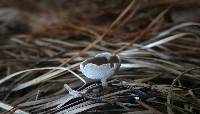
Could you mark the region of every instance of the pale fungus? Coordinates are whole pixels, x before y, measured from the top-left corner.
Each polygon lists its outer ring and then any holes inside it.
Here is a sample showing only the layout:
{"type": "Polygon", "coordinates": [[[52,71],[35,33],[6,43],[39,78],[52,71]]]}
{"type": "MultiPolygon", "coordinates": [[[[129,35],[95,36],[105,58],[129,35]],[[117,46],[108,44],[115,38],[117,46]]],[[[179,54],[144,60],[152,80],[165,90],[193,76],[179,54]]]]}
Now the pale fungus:
{"type": "Polygon", "coordinates": [[[119,56],[115,55],[110,54],[112,53],[105,52],[103,53],[97,54],[95,57],[89,58],[84,61],[80,64],[80,69],[83,74],[87,77],[91,79],[97,79],[101,81],[103,88],[106,88],[107,86],[107,79],[114,75],[119,69],[121,64],[121,60],[120,60],[119,56]]]}

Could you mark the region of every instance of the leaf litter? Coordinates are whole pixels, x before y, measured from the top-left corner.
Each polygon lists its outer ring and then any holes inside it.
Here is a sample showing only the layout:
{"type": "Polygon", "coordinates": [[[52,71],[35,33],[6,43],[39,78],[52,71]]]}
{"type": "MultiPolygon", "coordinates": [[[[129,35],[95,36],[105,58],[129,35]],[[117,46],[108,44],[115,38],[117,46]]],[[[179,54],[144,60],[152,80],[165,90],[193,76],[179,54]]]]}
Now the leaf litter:
{"type": "MultiPolygon", "coordinates": [[[[0,112],[7,114],[15,113],[24,114],[30,113],[51,114],[86,113],[119,113],[168,114],[185,113],[192,114],[196,114],[200,113],[199,88],[200,76],[199,67],[200,63],[199,26],[198,17],[200,10],[198,8],[200,4],[196,1],[182,1],[181,5],[174,1],[167,0],[161,1],[137,1],[137,0],[118,2],[107,1],[104,7],[97,5],[97,1],[90,2],[80,2],[81,6],[88,5],[84,3],[92,3],[93,8],[86,12],[84,7],[79,7],[80,12],[65,8],[61,11],[55,8],[48,12],[41,8],[39,3],[33,6],[41,10],[40,14],[35,13],[31,16],[29,10],[25,11],[17,9],[13,10],[8,9],[9,12],[14,11],[14,14],[6,15],[13,19],[1,22],[6,24],[0,26],[4,27],[5,33],[0,30],[0,34],[8,38],[2,40],[0,47],[1,51],[0,68],[1,73],[0,80],[0,112]],[[86,78],[80,71],[79,67],[80,63],[86,59],[102,52],[108,52],[119,55],[121,59],[121,66],[119,71],[108,80],[108,86],[106,89],[102,87],[99,81],[86,78]],[[193,11],[196,17],[190,14],[191,18],[188,18],[188,11],[181,14],[182,18],[178,17],[180,9],[185,9],[186,7],[193,11]],[[15,23],[21,23],[17,26],[24,27],[29,27],[26,32],[23,27],[21,34],[19,31],[15,32],[16,26],[11,26],[12,30],[11,32],[9,26],[15,23]],[[19,21],[19,17],[22,20],[25,16],[29,16],[29,20],[23,22],[19,21]],[[62,15],[65,11],[69,15],[62,15]],[[72,15],[74,13],[79,13],[76,16],[72,15]],[[17,16],[17,21],[12,20],[17,16]],[[61,12],[63,13],[55,13],[55,11],[61,12]],[[196,9],[190,6],[198,7],[196,9]],[[46,21],[49,16],[49,21],[46,21]]],[[[72,5],[79,4],[72,1],[72,5]]],[[[7,9],[2,9],[3,13],[7,9]]]]}

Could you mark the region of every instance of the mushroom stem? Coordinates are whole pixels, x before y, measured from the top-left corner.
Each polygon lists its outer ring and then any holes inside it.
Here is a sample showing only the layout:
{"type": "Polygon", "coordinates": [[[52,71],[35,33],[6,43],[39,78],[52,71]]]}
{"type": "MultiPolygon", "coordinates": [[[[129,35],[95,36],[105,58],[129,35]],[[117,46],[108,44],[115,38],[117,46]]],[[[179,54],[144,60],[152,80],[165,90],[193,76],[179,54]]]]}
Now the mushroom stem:
{"type": "Polygon", "coordinates": [[[104,78],[102,79],[101,80],[102,86],[104,89],[107,88],[108,84],[107,85],[107,80],[108,79],[104,78]]]}

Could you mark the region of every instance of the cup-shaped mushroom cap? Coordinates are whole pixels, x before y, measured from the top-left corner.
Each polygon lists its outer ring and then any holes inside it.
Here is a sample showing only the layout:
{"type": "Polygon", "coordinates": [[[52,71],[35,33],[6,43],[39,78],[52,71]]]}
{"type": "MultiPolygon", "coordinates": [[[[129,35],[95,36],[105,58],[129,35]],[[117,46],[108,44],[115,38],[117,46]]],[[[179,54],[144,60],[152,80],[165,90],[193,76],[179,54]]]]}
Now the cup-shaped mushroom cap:
{"type": "Polygon", "coordinates": [[[83,74],[87,77],[91,79],[106,79],[110,77],[116,73],[116,70],[117,72],[121,64],[121,62],[119,56],[115,55],[114,57],[111,53],[106,52],[105,53],[101,53],[97,55],[94,57],[87,59],[80,64],[80,69],[83,74]]]}

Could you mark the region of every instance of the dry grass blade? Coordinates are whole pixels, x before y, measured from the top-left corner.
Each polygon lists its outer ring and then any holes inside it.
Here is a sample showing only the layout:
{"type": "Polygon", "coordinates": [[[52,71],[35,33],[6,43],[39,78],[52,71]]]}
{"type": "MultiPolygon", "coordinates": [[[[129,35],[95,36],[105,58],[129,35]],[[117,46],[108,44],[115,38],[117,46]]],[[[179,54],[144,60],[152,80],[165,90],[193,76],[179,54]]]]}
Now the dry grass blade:
{"type": "MultiPolygon", "coordinates": [[[[51,69],[56,70],[60,70],[59,73],[61,72],[68,71],[75,75],[77,77],[81,80],[86,84],[86,81],[78,75],[72,71],[67,68],[61,67],[48,67],[44,68],[39,68],[29,69],[17,72],[5,77],[6,78],[4,78],[0,80],[0,84],[1,84],[10,79],[15,77],[16,76],[26,72],[35,71],[46,70],[50,70],[48,69],[53,70],[51,69]]],[[[41,80],[43,79],[38,79],[41,80]]],[[[53,75],[55,75],[54,73],[53,75]]]]}
{"type": "Polygon", "coordinates": [[[178,29],[182,29],[189,26],[199,26],[200,28],[200,24],[199,23],[191,22],[187,22],[189,23],[185,23],[177,25],[167,30],[160,33],[155,39],[157,39],[161,37],[165,36],[177,30],[178,29]]]}
{"type": "MultiPolygon", "coordinates": [[[[48,79],[53,77],[54,76],[66,71],[68,71],[78,78],[86,84],[86,81],[81,77],[72,71],[68,69],[70,68],[58,67],[48,67],[46,68],[39,68],[26,70],[22,71],[12,74],[6,78],[7,79],[9,79],[13,77],[22,73],[36,70],[43,70],[50,69],[59,70],[54,72],[53,72],[45,75],[45,74],[37,78],[35,78],[35,79],[28,82],[26,82],[22,84],[20,84],[14,88],[13,89],[12,91],[17,91],[23,89],[32,85],[34,85],[38,83],[40,83],[48,79]]],[[[3,81],[7,81],[5,79],[3,81]]]]}
{"type": "Polygon", "coordinates": [[[0,102],[0,108],[5,109],[3,110],[12,111],[13,109],[16,111],[13,111],[17,114],[30,114],[22,110],[18,109],[14,109],[15,108],[7,104],[0,102]]]}

